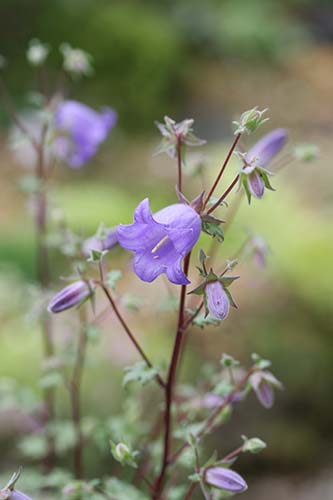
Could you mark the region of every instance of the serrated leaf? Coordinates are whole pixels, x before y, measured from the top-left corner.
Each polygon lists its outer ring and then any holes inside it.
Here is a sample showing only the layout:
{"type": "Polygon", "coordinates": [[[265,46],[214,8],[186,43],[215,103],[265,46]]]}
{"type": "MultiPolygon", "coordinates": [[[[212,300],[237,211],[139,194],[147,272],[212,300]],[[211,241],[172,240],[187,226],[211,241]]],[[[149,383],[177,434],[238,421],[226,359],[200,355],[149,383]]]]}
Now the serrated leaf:
{"type": "Polygon", "coordinates": [[[202,230],[214,238],[216,238],[218,242],[222,243],[224,240],[224,233],[221,227],[220,228],[220,223],[216,222],[208,221],[202,221],[202,230]]]}

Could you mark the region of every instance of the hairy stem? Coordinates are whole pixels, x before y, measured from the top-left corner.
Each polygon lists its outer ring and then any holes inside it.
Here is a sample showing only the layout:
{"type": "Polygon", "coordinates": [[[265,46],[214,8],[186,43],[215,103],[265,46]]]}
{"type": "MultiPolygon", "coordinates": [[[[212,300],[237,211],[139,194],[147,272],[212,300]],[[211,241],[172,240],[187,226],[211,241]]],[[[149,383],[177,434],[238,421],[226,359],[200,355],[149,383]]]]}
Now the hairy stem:
{"type": "MultiPolygon", "coordinates": [[[[36,195],[36,211],[35,220],[37,247],[36,259],[38,280],[43,292],[46,292],[50,284],[49,265],[49,254],[46,241],[47,233],[47,200],[44,183],[45,179],[45,145],[47,130],[47,125],[43,125],[40,141],[37,152],[38,154],[35,174],[40,183],[39,189],[36,195]]],[[[44,360],[54,357],[54,348],[52,336],[52,329],[51,318],[45,314],[41,319],[41,324],[44,348],[44,360]]],[[[55,391],[53,387],[44,389],[44,401],[48,423],[52,422],[55,417],[55,391]]],[[[52,470],[55,464],[55,455],[54,440],[52,436],[48,436],[48,450],[45,459],[45,465],[47,470],[52,470]]],[[[33,140],[28,136],[29,141],[33,140]]]]}
{"type": "MultiPolygon", "coordinates": [[[[162,462],[160,473],[156,480],[154,485],[155,491],[153,497],[154,500],[158,500],[160,497],[168,465],[169,465],[169,459],[172,431],[172,407],[177,368],[181,352],[183,336],[184,330],[183,330],[185,314],[185,302],[187,285],[182,285],[180,296],[179,313],[175,341],[168,372],[168,376],[165,391],[165,403],[164,426],[164,442],[162,462]]],[[[190,253],[185,257],[184,264],[184,275],[188,275],[191,253],[190,253]]]]}
{"type": "Polygon", "coordinates": [[[84,440],[81,424],[81,391],[87,343],[86,328],[86,313],[83,305],[80,309],[80,328],[75,363],[69,388],[70,390],[70,396],[72,417],[73,425],[75,429],[76,436],[76,440],[73,457],[74,471],[75,477],[78,479],[82,479],[83,475],[83,462],[84,440]]]}

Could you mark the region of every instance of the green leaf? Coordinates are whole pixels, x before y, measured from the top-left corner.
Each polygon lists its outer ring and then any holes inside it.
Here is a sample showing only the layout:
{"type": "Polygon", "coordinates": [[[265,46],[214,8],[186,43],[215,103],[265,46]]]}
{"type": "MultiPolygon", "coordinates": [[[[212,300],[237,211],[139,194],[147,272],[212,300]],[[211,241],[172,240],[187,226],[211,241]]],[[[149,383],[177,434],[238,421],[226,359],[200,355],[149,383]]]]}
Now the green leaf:
{"type": "Polygon", "coordinates": [[[205,313],[201,313],[203,314],[199,314],[193,321],[193,325],[197,326],[203,329],[206,326],[217,326],[220,324],[220,320],[219,320],[208,315],[209,316],[205,316],[205,313]]]}
{"type": "Polygon", "coordinates": [[[39,382],[40,387],[44,388],[43,389],[47,388],[56,387],[62,384],[63,382],[63,378],[61,373],[56,371],[53,371],[48,373],[41,378],[39,382]]]}
{"type": "Polygon", "coordinates": [[[146,385],[149,382],[155,378],[158,373],[156,369],[149,367],[145,361],[140,361],[131,366],[124,368],[125,373],[123,381],[124,386],[131,382],[138,382],[142,385],[146,385]]]}
{"type": "Polygon", "coordinates": [[[202,221],[202,230],[214,238],[216,238],[218,242],[222,243],[224,240],[224,233],[221,227],[219,222],[209,221],[202,221]]]}

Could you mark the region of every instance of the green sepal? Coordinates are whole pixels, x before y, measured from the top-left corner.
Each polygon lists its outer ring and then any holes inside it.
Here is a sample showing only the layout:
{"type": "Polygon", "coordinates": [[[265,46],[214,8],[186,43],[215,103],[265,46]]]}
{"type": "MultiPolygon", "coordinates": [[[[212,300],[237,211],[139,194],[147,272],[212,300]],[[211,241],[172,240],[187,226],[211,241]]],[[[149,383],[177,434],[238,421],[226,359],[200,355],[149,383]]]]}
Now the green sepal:
{"type": "Polygon", "coordinates": [[[275,191],[275,190],[270,183],[269,176],[268,178],[268,173],[266,171],[260,170],[259,173],[263,181],[266,188],[267,189],[272,190],[270,191],[275,191]]]}
{"type": "Polygon", "coordinates": [[[238,307],[233,298],[230,292],[226,287],[224,290],[227,296],[231,306],[237,309],[238,309],[238,307]]]}
{"type": "Polygon", "coordinates": [[[228,287],[236,280],[240,278],[240,276],[229,276],[225,275],[217,279],[219,280],[217,281],[221,282],[224,287],[224,288],[228,287]]]}
{"type": "Polygon", "coordinates": [[[248,186],[248,180],[246,175],[245,174],[241,174],[241,182],[243,186],[244,190],[246,194],[249,205],[251,204],[251,196],[252,196],[248,186]]]}

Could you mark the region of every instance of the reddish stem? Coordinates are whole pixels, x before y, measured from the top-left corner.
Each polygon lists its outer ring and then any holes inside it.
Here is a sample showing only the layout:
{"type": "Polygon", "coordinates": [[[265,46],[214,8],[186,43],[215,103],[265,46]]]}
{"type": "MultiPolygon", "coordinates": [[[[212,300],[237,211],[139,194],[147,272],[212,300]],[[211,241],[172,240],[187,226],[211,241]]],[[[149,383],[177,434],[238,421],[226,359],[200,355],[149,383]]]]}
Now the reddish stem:
{"type": "Polygon", "coordinates": [[[234,179],[230,185],[227,189],[216,202],[207,212],[207,214],[209,214],[213,212],[224,200],[229,194],[237,183],[239,179],[239,175],[237,175],[234,179]]]}
{"type": "MultiPolygon", "coordinates": [[[[172,418],[171,418],[173,398],[174,386],[176,378],[177,367],[181,351],[184,330],[183,329],[185,310],[186,290],[188,285],[182,285],[180,297],[179,313],[175,341],[172,355],[169,367],[167,382],[165,389],[165,406],[164,423],[165,427],[163,455],[161,469],[160,473],[155,482],[154,488],[155,490],[153,497],[154,500],[158,500],[162,490],[167,468],[169,464],[169,458],[172,430],[172,418]]],[[[187,277],[189,268],[191,254],[189,254],[185,257],[184,264],[184,273],[187,277]]]]}
{"type": "Polygon", "coordinates": [[[204,203],[204,208],[205,208],[210,199],[214,192],[218,184],[219,183],[224,172],[226,167],[227,166],[232,154],[236,147],[240,139],[241,135],[242,134],[237,134],[231,147],[227,155],[218,175],[209,192],[204,203]]]}

